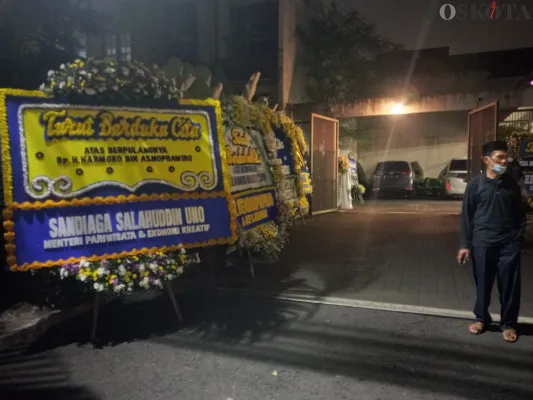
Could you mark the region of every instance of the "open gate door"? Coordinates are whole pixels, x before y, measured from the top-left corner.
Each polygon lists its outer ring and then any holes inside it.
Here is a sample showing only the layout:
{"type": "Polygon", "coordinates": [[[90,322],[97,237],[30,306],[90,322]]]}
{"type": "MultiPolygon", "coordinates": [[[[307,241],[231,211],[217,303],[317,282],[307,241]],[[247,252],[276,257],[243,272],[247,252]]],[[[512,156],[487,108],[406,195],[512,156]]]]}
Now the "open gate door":
{"type": "Polygon", "coordinates": [[[312,114],[311,119],[311,144],[310,148],[311,158],[310,157],[313,189],[312,196],[311,210],[314,215],[338,210],[337,199],[338,165],[338,153],[339,121],[335,119],[316,114],[312,114]]]}
{"type": "Polygon", "coordinates": [[[498,121],[498,103],[494,102],[485,106],[470,111],[468,117],[468,179],[480,173],[482,169],[482,145],[488,142],[496,140],[498,121]]]}

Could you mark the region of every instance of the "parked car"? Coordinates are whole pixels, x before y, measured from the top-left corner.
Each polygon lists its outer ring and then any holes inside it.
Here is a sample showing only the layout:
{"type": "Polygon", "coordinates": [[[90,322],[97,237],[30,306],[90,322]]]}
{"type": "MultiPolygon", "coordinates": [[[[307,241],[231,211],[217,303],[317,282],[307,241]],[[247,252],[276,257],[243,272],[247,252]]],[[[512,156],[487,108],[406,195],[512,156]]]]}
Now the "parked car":
{"type": "Polygon", "coordinates": [[[445,195],[452,197],[463,197],[464,195],[467,183],[468,177],[467,158],[462,158],[460,159],[452,159],[448,164],[447,168],[445,169],[443,178],[445,186],[445,195]]]}
{"type": "Polygon", "coordinates": [[[376,168],[372,176],[372,187],[374,195],[383,194],[398,194],[414,196],[415,192],[415,172],[411,164],[406,161],[385,161],[377,164],[376,168]]]}

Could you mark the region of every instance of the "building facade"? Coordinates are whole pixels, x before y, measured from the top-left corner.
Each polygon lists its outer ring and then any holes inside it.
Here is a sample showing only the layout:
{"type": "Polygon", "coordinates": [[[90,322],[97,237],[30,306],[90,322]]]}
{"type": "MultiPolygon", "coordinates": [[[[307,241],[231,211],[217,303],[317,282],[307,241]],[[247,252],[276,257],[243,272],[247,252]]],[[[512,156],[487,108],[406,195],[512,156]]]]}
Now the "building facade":
{"type": "Polygon", "coordinates": [[[503,127],[532,130],[531,113],[528,109],[533,106],[533,89],[531,84],[533,68],[533,49],[521,49],[505,51],[458,55],[450,55],[448,47],[418,51],[408,51],[384,56],[380,61],[382,84],[375,88],[375,98],[363,99],[350,105],[334,107],[333,113],[345,123],[350,120],[351,131],[349,136],[356,139],[360,161],[367,175],[371,174],[379,161],[404,160],[418,165],[426,177],[438,177],[451,158],[466,158],[468,149],[468,114],[472,110],[498,100],[500,110],[499,125],[503,127]],[[395,112],[399,107],[402,112],[395,112]]]}
{"type": "Polygon", "coordinates": [[[272,104],[286,105],[289,100],[290,87],[293,78],[296,47],[296,16],[303,0],[154,0],[150,2],[143,0],[126,0],[111,2],[104,0],[93,0],[93,5],[103,13],[102,23],[106,34],[80,39],[85,48],[80,52],[81,56],[98,57],[112,57],[128,60],[132,59],[164,65],[170,58],[177,58],[196,66],[207,66],[218,80],[223,82],[228,92],[240,92],[253,72],[260,71],[262,75],[256,95],[268,97],[272,104]]]}

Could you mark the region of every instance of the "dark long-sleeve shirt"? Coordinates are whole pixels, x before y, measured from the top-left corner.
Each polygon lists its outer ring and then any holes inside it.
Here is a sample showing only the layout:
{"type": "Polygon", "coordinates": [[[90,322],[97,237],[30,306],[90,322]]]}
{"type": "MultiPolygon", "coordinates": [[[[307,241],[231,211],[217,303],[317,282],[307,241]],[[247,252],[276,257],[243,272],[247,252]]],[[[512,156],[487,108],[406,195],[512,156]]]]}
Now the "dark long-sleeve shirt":
{"type": "Polygon", "coordinates": [[[499,179],[490,179],[484,173],[471,179],[467,186],[464,197],[461,217],[460,238],[460,248],[485,247],[495,246],[509,242],[521,240],[525,232],[527,219],[521,199],[520,187],[512,177],[505,174],[499,179]]]}

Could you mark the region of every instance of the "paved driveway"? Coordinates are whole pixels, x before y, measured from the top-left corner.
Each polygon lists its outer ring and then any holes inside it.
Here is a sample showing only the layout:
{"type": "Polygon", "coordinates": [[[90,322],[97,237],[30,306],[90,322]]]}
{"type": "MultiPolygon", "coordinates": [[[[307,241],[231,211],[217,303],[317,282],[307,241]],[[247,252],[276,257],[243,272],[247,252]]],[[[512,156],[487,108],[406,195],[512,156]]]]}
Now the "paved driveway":
{"type": "MultiPolygon", "coordinates": [[[[284,294],[301,294],[390,303],[468,311],[473,308],[473,284],[470,265],[460,266],[455,262],[458,240],[459,210],[460,202],[430,202],[402,201],[396,202],[379,202],[366,204],[353,211],[322,215],[309,219],[305,226],[299,225],[292,241],[285,250],[279,263],[275,265],[258,267],[256,280],[249,279],[244,268],[240,269],[239,279],[221,277],[220,285],[284,294]]],[[[523,256],[523,315],[533,316],[533,292],[526,289],[533,286],[533,250],[523,256]]],[[[495,292],[493,311],[498,313],[497,296],[495,292]]]]}

